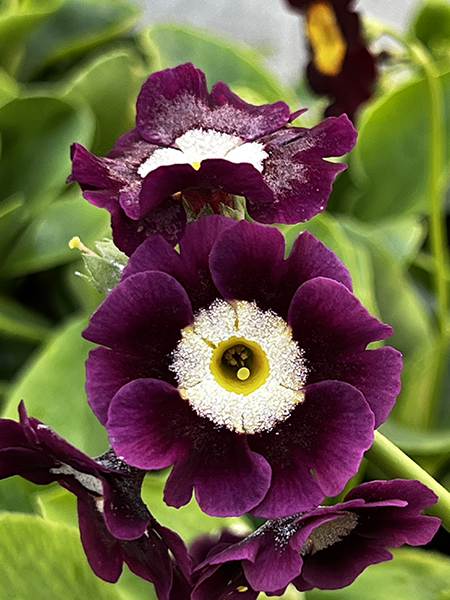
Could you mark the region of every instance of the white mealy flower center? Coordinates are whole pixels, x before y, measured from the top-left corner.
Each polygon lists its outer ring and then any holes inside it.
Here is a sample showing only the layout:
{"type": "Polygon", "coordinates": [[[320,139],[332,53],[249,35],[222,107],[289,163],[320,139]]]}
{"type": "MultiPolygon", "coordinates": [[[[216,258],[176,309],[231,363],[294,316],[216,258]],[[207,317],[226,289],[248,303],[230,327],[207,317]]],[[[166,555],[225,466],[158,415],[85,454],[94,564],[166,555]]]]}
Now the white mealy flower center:
{"type": "Polygon", "coordinates": [[[278,422],[286,420],[297,405],[304,400],[303,390],[307,374],[303,351],[293,339],[290,328],[282,318],[271,311],[262,311],[254,302],[238,301],[231,303],[217,299],[209,308],[200,310],[192,325],[183,330],[181,339],[174,353],[171,369],[175,374],[180,392],[198,415],[209,419],[218,426],[222,426],[239,433],[252,434],[273,429],[278,422]]]}
{"type": "Polygon", "coordinates": [[[193,129],[188,131],[174,141],[174,147],[160,148],[154,151],[152,155],[142,163],[138,169],[138,174],[143,178],[149,173],[161,166],[167,166],[175,164],[189,164],[198,170],[203,159],[221,158],[234,163],[248,163],[254,166],[261,173],[263,169],[263,160],[269,156],[264,150],[264,145],[257,142],[244,142],[238,137],[212,130],[193,129]]]}

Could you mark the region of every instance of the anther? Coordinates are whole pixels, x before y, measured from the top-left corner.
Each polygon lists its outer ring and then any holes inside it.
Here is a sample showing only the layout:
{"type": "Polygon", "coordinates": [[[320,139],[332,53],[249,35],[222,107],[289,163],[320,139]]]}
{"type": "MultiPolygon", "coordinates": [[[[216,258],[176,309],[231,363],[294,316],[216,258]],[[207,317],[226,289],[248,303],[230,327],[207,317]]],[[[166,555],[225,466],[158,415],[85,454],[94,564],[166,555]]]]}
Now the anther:
{"type": "Polygon", "coordinates": [[[249,369],[245,367],[241,367],[237,372],[236,374],[238,379],[242,381],[244,381],[248,379],[250,375],[250,371],[249,369]]]}

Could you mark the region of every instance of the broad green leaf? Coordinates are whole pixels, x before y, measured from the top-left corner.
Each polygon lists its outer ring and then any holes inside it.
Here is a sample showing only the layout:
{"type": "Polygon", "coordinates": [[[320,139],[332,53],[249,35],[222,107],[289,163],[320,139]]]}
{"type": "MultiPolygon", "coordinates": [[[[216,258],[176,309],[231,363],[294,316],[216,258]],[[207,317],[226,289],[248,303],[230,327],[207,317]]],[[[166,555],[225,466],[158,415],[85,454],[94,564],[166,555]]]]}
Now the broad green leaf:
{"type": "Polygon", "coordinates": [[[40,214],[35,218],[16,240],[0,267],[0,278],[11,278],[51,268],[57,265],[72,261],[78,258],[77,253],[68,246],[69,242],[73,236],[78,236],[88,245],[93,244],[96,239],[101,238],[109,231],[109,213],[90,204],[80,196],[76,189],[73,197],[59,200],[51,204],[40,214]]]}
{"type": "Polygon", "coordinates": [[[234,517],[222,518],[209,516],[202,512],[194,498],[187,505],[177,509],[166,505],[163,500],[163,490],[168,473],[166,471],[157,473],[149,473],[144,480],[142,495],[151,512],[160,523],[176,531],[182,538],[187,543],[197,536],[217,531],[224,527],[233,527],[245,532],[249,531],[248,522],[242,517],[234,517]]]}
{"type": "MultiPolygon", "coordinates": [[[[361,219],[366,220],[384,219],[413,212],[425,212],[427,208],[427,187],[429,155],[430,104],[428,88],[424,79],[410,82],[388,94],[383,96],[370,107],[362,113],[357,144],[350,155],[350,165],[351,173],[360,194],[353,208],[354,214],[361,219]]],[[[442,125],[442,132],[445,142],[446,162],[450,154],[450,137],[448,133],[448,124],[450,117],[450,75],[448,71],[439,77],[445,103],[445,121],[442,125]]]]}
{"type": "Polygon", "coordinates": [[[413,21],[412,28],[413,32],[420,42],[437,57],[445,57],[450,58],[450,6],[448,2],[441,0],[432,0],[424,2],[420,5],[419,10],[413,21]]]}
{"type": "Polygon", "coordinates": [[[447,556],[434,552],[407,548],[394,551],[394,557],[392,561],[370,566],[349,586],[340,590],[313,590],[306,593],[307,600],[450,600],[450,560],[447,556]]]}
{"type": "Polygon", "coordinates": [[[24,211],[23,209],[25,201],[24,195],[21,193],[13,194],[4,200],[0,200],[0,256],[3,258],[18,234],[24,228],[24,211]]]}
{"type": "Polygon", "coordinates": [[[91,149],[95,154],[104,155],[110,150],[114,142],[121,134],[134,126],[134,107],[141,83],[144,75],[143,68],[138,61],[136,56],[130,52],[115,49],[103,55],[87,65],[73,78],[67,84],[66,93],[68,98],[80,95],[88,102],[96,118],[96,130],[94,143],[91,149]]]}
{"type": "Polygon", "coordinates": [[[119,0],[64,0],[58,9],[35,30],[27,42],[25,55],[19,76],[23,79],[35,78],[52,69],[58,72],[64,73],[70,65],[93,50],[109,42],[119,39],[129,33],[136,24],[139,14],[139,9],[132,3],[119,0]]]}
{"type": "Polygon", "coordinates": [[[39,511],[36,501],[35,496],[38,486],[19,476],[14,476],[0,481],[0,516],[5,511],[9,512],[30,513],[38,513],[39,511]]]}
{"type": "Polygon", "coordinates": [[[292,111],[299,109],[298,100],[292,90],[284,86],[271,74],[263,66],[260,54],[247,47],[221,37],[196,29],[167,24],[152,27],[141,34],[144,47],[148,44],[147,37],[151,39],[152,50],[157,49],[159,56],[159,63],[157,68],[173,67],[181,63],[192,62],[205,73],[209,85],[212,86],[217,81],[225,81],[234,91],[248,89],[251,97],[254,94],[264,102],[274,102],[278,100],[283,100],[289,104],[292,111]]]}
{"type": "Polygon", "coordinates": [[[84,555],[77,528],[50,521],[34,515],[4,514],[0,516],[0,563],[2,567],[2,580],[0,596],[2,600],[47,600],[51,598],[69,600],[120,600],[121,596],[115,587],[97,578],[91,570],[84,555]]]}
{"type": "Polygon", "coordinates": [[[68,321],[64,326],[57,330],[53,336],[32,359],[15,382],[8,396],[3,416],[17,420],[17,407],[20,401],[24,400],[28,413],[46,423],[60,435],[88,454],[97,455],[105,451],[108,445],[105,431],[96,419],[87,403],[84,387],[85,381],[85,370],[84,365],[88,352],[92,345],[81,337],[81,333],[87,324],[87,317],[79,316],[68,321]]]}
{"type": "Polygon", "coordinates": [[[40,315],[29,309],[15,300],[6,296],[0,294],[0,333],[6,336],[17,337],[27,339],[33,341],[43,341],[49,336],[50,330],[50,323],[40,315]]]}
{"type": "Polygon", "coordinates": [[[12,194],[23,193],[25,197],[25,207],[28,215],[32,214],[50,202],[59,191],[65,189],[65,181],[71,170],[69,147],[76,140],[89,145],[93,130],[94,124],[90,110],[86,106],[48,96],[30,96],[32,97],[15,99],[0,107],[0,130],[3,145],[2,158],[0,165],[0,178],[2,182],[1,197],[6,198],[12,194]]]}
{"type": "Polygon", "coordinates": [[[0,105],[4,104],[10,100],[18,96],[19,92],[19,86],[15,79],[8,75],[4,70],[0,69],[0,105]]]}
{"type": "Polygon", "coordinates": [[[22,57],[25,40],[33,29],[38,26],[40,22],[46,18],[59,7],[64,0],[32,0],[28,1],[12,0],[3,0],[0,9],[0,63],[9,73],[14,73],[22,57]]]}

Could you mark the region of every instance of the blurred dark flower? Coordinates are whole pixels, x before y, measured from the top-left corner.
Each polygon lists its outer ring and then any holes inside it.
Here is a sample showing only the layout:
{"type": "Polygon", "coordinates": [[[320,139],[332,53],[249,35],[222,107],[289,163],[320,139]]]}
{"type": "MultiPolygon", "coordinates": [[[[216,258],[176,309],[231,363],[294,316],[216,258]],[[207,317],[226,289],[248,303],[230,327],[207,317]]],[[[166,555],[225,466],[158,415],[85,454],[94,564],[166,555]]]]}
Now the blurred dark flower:
{"type": "Polygon", "coordinates": [[[72,172],[68,180],[79,182],[86,200],[110,211],[115,244],[129,255],[151,234],[160,233],[173,245],[177,243],[185,227],[186,217],[182,202],[186,202],[194,213],[199,213],[207,203],[218,214],[221,203],[232,207],[234,194],[246,197],[248,212],[253,219],[265,223],[294,223],[307,220],[325,208],[335,176],[345,168],[345,164],[325,161],[324,157],[338,157],[348,152],[355,143],[356,133],[346,116],[327,119],[311,129],[289,126],[289,121],[303,111],[290,115],[289,107],[282,101],[255,107],[243,101],[222,82],[216,83],[209,94],[204,74],[190,63],[151,74],[143,85],[136,105],[136,127],[118,139],[107,158],[97,157],[78,144],[72,146],[72,172]]]}
{"type": "Polygon", "coordinates": [[[392,555],[385,547],[397,547],[403,544],[420,545],[429,542],[439,527],[440,519],[421,515],[421,510],[435,503],[438,497],[420,482],[396,479],[391,481],[375,481],[355,486],[341,504],[319,508],[289,517],[268,521],[248,537],[238,536],[224,530],[219,541],[204,537],[195,542],[190,551],[197,566],[194,570],[194,589],[191,600],[256,599],[260,591],[280,596],[290,582],[303,592],[313,588],[334,589],[346,587],[369,565],[392,559],[392,555]]]}
{"type": "Polygon", "coordinates": [[[92,351],[87,362],[87,389],[90,406],[107,429],[115,452],[129,463],[143,469],[157,469],[174,465],[165,487],[165,502],[176,507],[187,504],[195,486],[197,499],[203,511],[219,516],[238,515],[250,510],[267,518],[280,517],[317,506],[325,497],[339,493],[358,468],[362,455],[372,442],[373,429],[386,419],[400,388],[401,355],[390,347],[366,350],[368,343],[388,337],[393,330],[370,315],[351,292],[351,281],[347,270],[334,254],[308,232],[302,232],[295,241],[290,256],[284,260],[284,238],[278,229],[213,215],[188,224],[177,253],[161,236],[154,236],[142,244],[131,257],[120,282],[95,312],[83,336],[103,346],[92,351]]]}
{"type": "Polygon", "coordinates": [[[141,499],[140,492],[144,472],[129,466],[117,458],[112,449],[94,460],[74,447],[37,419],[27,416],[23,402],[19,406],[20,422],[0,418],[0,479],[15,475],[19,475],[37,484],[47,484],[56,481],[77,496],[80,535],[89,564],[96,575],[109,582],[115,582],[120,577],[123,561],[138,575],[153,583],[159,600],[181,600],[189,598],[187,579],[189,577],[190,563],[185,547],[178,535],[156,522],[141,499]],[[173,554],[177,563],[172,560],[169,551],[173,554]]]}
{"type": "Polygon", "coordinates": [[[312,59],[307,66],[307,78],[312,88],[316,93],[330,96],[334,99],[325,112],[325,116],[346,114],[353,120],[356,111],[360,105],[371,97],[377,76],[377,70],[375,58],[366,47],[362,34],[359,14],[352,11],[353,0],[288,0],[290,5],[305,14],[306,20],[305,27],[312,59]]]}

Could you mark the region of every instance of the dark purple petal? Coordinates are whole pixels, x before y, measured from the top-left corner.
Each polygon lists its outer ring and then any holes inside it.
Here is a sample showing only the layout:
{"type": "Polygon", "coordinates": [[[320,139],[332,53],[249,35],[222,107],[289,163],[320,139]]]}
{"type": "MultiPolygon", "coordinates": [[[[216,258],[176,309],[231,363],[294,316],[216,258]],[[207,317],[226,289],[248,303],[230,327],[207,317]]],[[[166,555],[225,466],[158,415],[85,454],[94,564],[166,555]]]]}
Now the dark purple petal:
{"type": "Polygon", "coordinates": [[[375,349],[365,350],[360,353],[344,357],[319,368],[312,374],[311,382],[319,378],[336,379],[349,383],[361,391],[375,415],[375,428],[385,421],[389,414],[401,389],[400,373],[402,369],[402,354],[389,346],[375,349]]]}
{"type": "Polygon", "coordinates": [[[367,310],[351,292],[343,285],[333,280],[320,276],[301,285],[295,294],[289,309],[288,322],[292,327],[294,336],[304,350],[313,370],[320,372],[316,365],[326,363],[345,353],[359,352],[365,349],[370,342],[381,340],[392,334],[392,328],[369,314],[367,310]]]}
{"type": "Polygon", "coordinates": [[[316,587],[322,589],[340,589],[350,584],[367,566],[392,559],[392,553],[383,547],[369,544],[361,538],[350,535],[338,543],[314,554],[305,560],[300,578],[294,579],[293,583],[301,592],[316,587]],[[307,585],[302,585],[305,580],[307,585]]]}
{"type": "Polygon", "coordinates": [[[185,291],[177,281],[165,273],[155,272],[138,273],[128,278],[114,288],[94,313],[88,326],[83,333],[83,337],[119,352],[123,352],[132,356],[144,356],[150,367],[160,364],[162,358],[172,351],[180,337],[180,331],[192,321],[192,307],[185,291]]]}
{"type": "Polygon", "coordinates": [[[178,507],[188,503],[195,486],[197,499],[203,511],[218,516],[234,516],[248,511],[262,499],[270,484],[270,468],[265,459],[249,450],[245,436],[239,436],[226,430],[216,430],[211,422],[196,415],[186,401],[182,399],[177,390],[165,382],[153,380],[137,380],[123,387],[114,397],[110,407],[107,426],[112,444],[117,454],[123,456],[128,463],[143,469],[159,469],[175,463],[166,485],[165,500],[170,505],[178,507]]]}
{"type": "Polygon", "coordinates": [[[229,89],[227,85],[222,82],[216,82],[211,91],[211,99],[214,106],[214,125],[219,130],[235,135],[246,141],[251,141],[268,134],[286,125],[290,118],[290,111],[288,105],[282,101],[264,105],[256,106],[246,103],[229,89]]]}
{"type": "Polygon", "coordinates": [[[362,391],[375,415],[376,426],[383,422],[389,413],[400,389],[400,375],[402,364],[400,353],[391,348],[365,350],[368,343],[388,337],[393,332],[391,327],[381,323],[364,308],[356,297],[340,284],[329,279],[320,277],[303,284],[297,291],[289,308],[288,321],[293,330],[294,337],[305,351],[310,371],[308,378],[308,383],[332,379],[346,381],[362,391]]]}
{"type": "Polygon", "coordinates": [[[133,219],[140,219],[170,196],[184,190],[200,188],[215,190],[221,190],[230,194],[235,194],[247,197],[257,198],[259,203],[269,203],[273,201],[273,193],[264,181],[259,171],[252,165],[248,163],[234,163],[224,159],[213,158],[203,160],[198,170],[189,164],[177,164],[159,167],[147,174],[142,182],[142,187],[138,203],[133,201],[127,202],[125,196],[121,200],[121,205],[127,215],[133,219]]]}
{"type": "Polygon", "coordinates": [[[97,509],[94,501],[90,496],[82,499],[78,498],[77,509],[78,507],[78,517],[81,541],[88,561],[91,568],[96,575],[107,582],[114,583],[118,580],[122,571],[122,555],[120,547],[120,542],[112,536],[106,528],[101,514],[97,509]]]}
{"type": "Polygon", "coordinates": [[[268,460],[273,472],[271,487],[261,504],[252,512],[257,515],[272,518],[285,516],[317,506],[324,496],[333,496],[340,492],[350,478],[357,471],[364,452],[370,447],[373,437],[373,414],[360,392],[346,383],[328,381],[306,387],[305,401],[297,407],[288,420],[282,423],[269,433],[256,435],[249,439],[250,447],[268,460]]]}
{"type": "Polygon", "coordinates": [[[309,280],[319,277],[325,277],[336,281],[342,284],[350,291],[352,291],[352,281],[348,270],[335,254],[316,238],[312,234],[307,231],[302,231],[295,240],[290,253],[286,261],[286,272],[281,282],[282,287],[287,287],[293,292],[289,294],[292,297],[299,286],[309,280]]]}
{"type": "Polygon", "coordinates": [[[141,134],[147,141],[167,146],[171,144],[184,133],[191,129],[209,129],[237,136],[244,140],[251,140],[271,132],[287,123],[290,115],[289,107],[283,102],[259,106],[250,105],[239,98],[222,82],[216,83],[209,97],[204,74],[188,63],[152,74],[143,85],[137,101],[137,126],[141,134]]]}
{"type": "Polygon", "coordinates": [[[114,537],[123,540],[133,540],[142,536],[147,529],[150,522],[150,513],[141,499],[141,488],[143,473],[139,478],[133,477],[118,477],[111,474],[107,475],[109,485],[103,485],[104,515],[105,523],[107,528],[114,537]]]}
{"type": "Polygon", "coordinates": [[[49,473],[50,468],[58,466],[58,462],[37,449],[32,449],[17,447],[12,447],[0,450],[0,479],[4,479],[16,475],[20,475],[33,482],[39,484],[49,484],[57,478],[49,473]]]}
{"type": "Polygon", "coordinates": [[[189,129],[201,127],[203,123],[203,116],[208,110],[208,94],[204,74],[190,63],[186,63],[173,68],[166,69],[153,73],[143,85],[138,97],[136,107],[136,124],[141,136],[149,142],[165,146],[169,145],[189,129]]]}
{"type": "Polygon", "coordinates": [[[345,164],[326,161],[325,158],[339,156],[351,150],[356,140],[356,131],[345,114],[338,117],[331,117],[320,123],[311,129],[303,128],[292,128],[281,130],[272,136],[264,148],[269,155],[264,162],[263,179],[273,193],[274,201],[269,204],[261,204],[257,196],[247,195],[247,207],[251,218],[263,223],[295,223],[307,220],[325,208],[332,190],[332,183],[337,174],[346,168],[345,164]]]}
{"type": "Polygon", "coordinates": [[[241,562],[229,562],[217,567],[208,567],[199,579],[191,595],[191,600],[221,600],[225,598],[228,600],[256,600],[259,595],[259,591],[252,590],[249,586],[243,572],[241,562]]]}
{"type": "Polygon", "coordinates": [[[169,375],[168,369],[161,369],[160,365],[151,365],[143,364],[142,357],[125,355],[100,346],[90,351],[86,364],[86,390],[89,404],[102,425],[106,425],[109,405],[113,397],[119,389],[131,381],[143,377],[157,377],[163,373],[169,375]]]}
{"type": "MultiPolygon", "coordinates": [[[[184,208],[170,197],[148,212],[141,218],[137,220],[130,219],[119,205],[112,214],[111,219],[111,225],[113,233],[113,238],[117,247],[129,256],[149,237],[155,235],[162,235],[173,247],[177,244],[183,233],[186,223],[186,214],[184,208]]],[[[129,200],[128,204],[133,201],[129,200]]]]}
{"type": "Polygon", "coordinates": [[[167,242],[160,237],[153,237],[140,246],[133,255],[123,273],[124,279],[135,273],[152,270],[162,271],[167,273],[180,282],[189,295],[194,311],[204,306],[210,305],[218,296],[218,291],[211,277],[209,265],[209,257],[211,250],[220,234],[235,223],[231,219],[215,215],[211,215],[189,224],[180,242],[180,253],[176,252],[167,242]]]}
{"type": "Polygon", "coordinates": [[[219,238],[211,251],[210,264],[212,276],[217,287],[224,298],[228,300],[244,300],[251,301],[255,300],[260,308],[267,309],[271,307],[273,298],[279,294],[278,286],[284,258],[284,237],[278,229],[241,221],[223,233],[219,238]]]}

